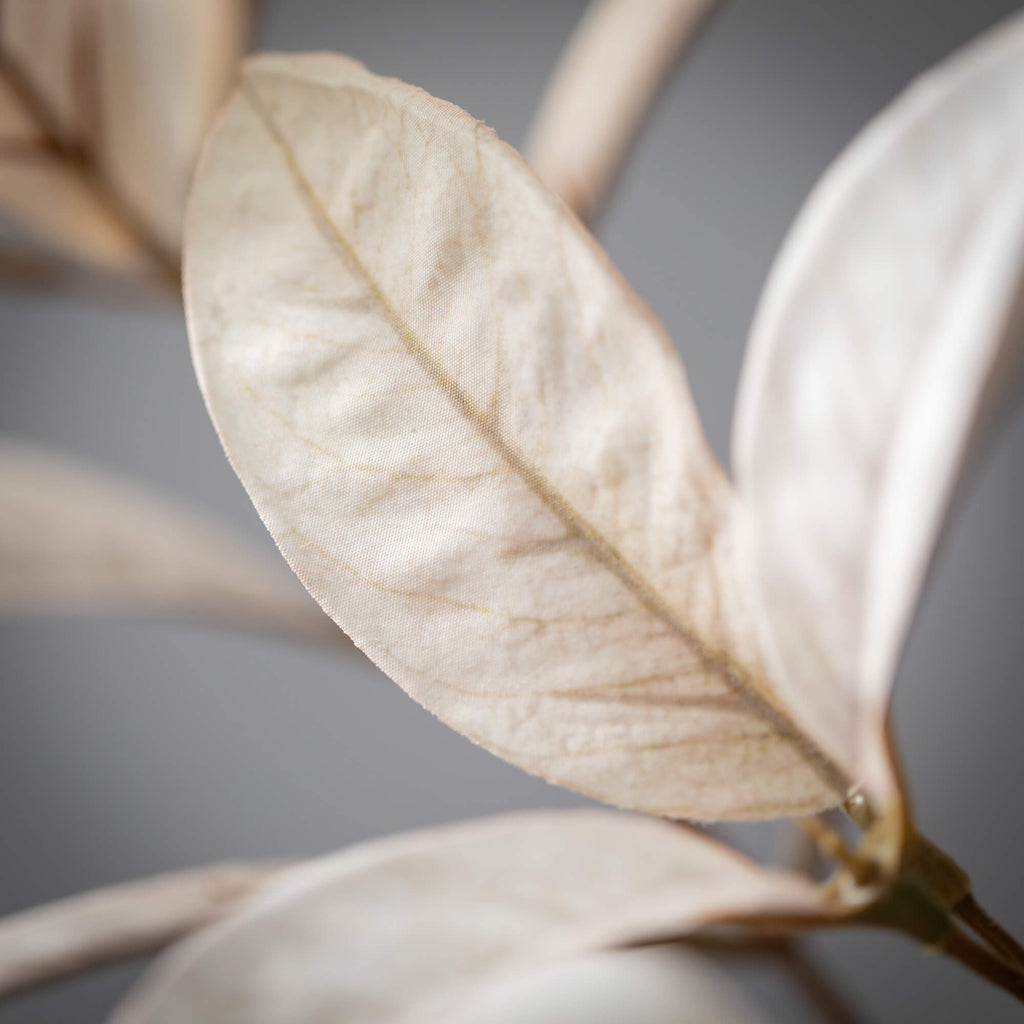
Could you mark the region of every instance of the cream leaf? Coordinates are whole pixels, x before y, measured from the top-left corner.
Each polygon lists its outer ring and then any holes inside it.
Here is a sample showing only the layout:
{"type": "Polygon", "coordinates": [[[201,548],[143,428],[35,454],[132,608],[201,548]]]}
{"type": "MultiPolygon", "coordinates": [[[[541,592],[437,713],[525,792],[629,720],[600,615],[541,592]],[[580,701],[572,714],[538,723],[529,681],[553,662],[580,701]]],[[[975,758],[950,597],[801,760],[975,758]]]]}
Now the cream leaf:
{"type": "Polygon", "coordinates": [[[229,457],[285,556],[317,600],[373,660],[422,704],[485,748],[545,778],[620,805],[676,816],[753,817],[813,811],[842,800],[847,782],[778,709],[762,669],[733,549],[735,494],[706,446],[681,367],[667,337],[580,225],[493,133],[456,108],[337,56],[263,56],[247,62],[243,85],[212,133],[192,194],[187,222],[186,307],[198,377],[229,457]]]}
{"type": "Polygon", "coordinates": [[[281,873],[245,908],[176,947],[158,963],[112,1018],[112,1024],[294,1024],[315,1020],[417,1024],[447,1021],[505,991],[516,990],[533,972],[565,969],[566,960],[637,940],[681,937],[724,922],[815,919],[826,905],[819,889],[799,877],[763,869],[701,834],[659,821],[600,811],[522,813],[438,828],[367,843],[281,873]]]}
{"type": "Polygon", "coordinates": [[[485,987],[482,992],[446,1019],[446,1024],[576,1024],[582,1021],[592,1024],[741,1024],[765,1024],[768,1019],[750,1004],[735,984],[707,958],[680,947],[654,947],[608,951],[566,959],[515,974],[485,987]]]}
{"type": "Polygon", "coordinates": [[[899,787],[886,739],[887,706],[901,643],[953,490],[1005,388],[1024,358],[1020,297],[1024,271],[1024,17],[1017,16],[927,74],[870,124],[826,174],[795,224],[771,275],[757,315],[741,383],[734,435],[734,463],[741,495],[749,508],[750,550],[766,649],[783,697],[833,757],[865,781],[878,808],[899,803],[899,787]]]}
{"type": "Polygon", "coordinates": [[[70,612],[111,612],[168,615],[256,629],[306,640],[346,643],[345,638],[283,571],[228,530],[134,483],[36,446],[0,437],[0,610],[9,613],[70,612]]]}

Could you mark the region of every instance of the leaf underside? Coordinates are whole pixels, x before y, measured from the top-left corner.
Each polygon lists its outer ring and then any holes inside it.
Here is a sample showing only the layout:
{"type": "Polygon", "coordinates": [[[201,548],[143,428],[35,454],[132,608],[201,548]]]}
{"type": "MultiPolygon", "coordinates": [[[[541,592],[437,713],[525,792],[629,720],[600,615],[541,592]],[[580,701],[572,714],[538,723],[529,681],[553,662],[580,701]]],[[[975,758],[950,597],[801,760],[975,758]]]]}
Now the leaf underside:
{"type": "Polygon", "coordinates": [[[247,63],[243,87],[218,123],[198,174],[187,225],[186,302],[197,373],[227,452],[279,546],[312,594],[369,656],[416,699],[476,742],[534,773],[613,803],[663,814],[709,818],[765,816],[813,811],[841,800],[846,781],[779,712],[761,667],[734,547],[735,497],[703,438],[681,366],[661,329],[607,263],[591,238],[509,149],[463,112],[339,57],[262,57],[247,63]]]}

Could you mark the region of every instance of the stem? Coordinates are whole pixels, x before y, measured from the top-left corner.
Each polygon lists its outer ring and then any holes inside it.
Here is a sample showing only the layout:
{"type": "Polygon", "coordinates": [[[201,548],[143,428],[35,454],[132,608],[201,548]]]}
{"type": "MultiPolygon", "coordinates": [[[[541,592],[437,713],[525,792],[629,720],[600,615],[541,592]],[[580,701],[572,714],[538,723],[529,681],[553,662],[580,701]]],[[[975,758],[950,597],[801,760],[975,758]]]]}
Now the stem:
{"type": "Polygon", "coordinates": [[[955,929],[944,944],[941,951],[974,973],[1013,996],[1024,1004],[1024,975],[988,950],[971,939],[959,929],[955,929]]]}
{"type": "Polygon", "coordinates": [[[943,906],[949,909],[953,917],[965,924],[994,952],[1010,966],[1024,974],[1024,948],[979,905],[973,894],[969,876],[951,857],[929,840],[916,831],[910,835],[905,856],[905,870],[936,897],[943,906]]]}
{"type": "Polygon", "coordinates": [[[1006,963],[1018,971],[1024,973],[1024,947],[994,920],[988,914],[978,903],[972,893],[968,893],[953,908],[953,915],[969,927],[994,951],[999,954],[1006,963]]]}
{"type": "Polygon", "coordinates": [[[692,41],[720,0],[595,0],[574,32],[550,80],[524,147],[525,156],[543,181],[585,222],[591,222],[599,211],[642,124],[684,48],[692,41]]]}
{"type": "Polygon", "coordinates": [[[101,889],[44,905],[0,920],[0,1000],[25,991],[96,967],[156,951],[220,917],[281,869],[277,864],[228,864],[154,877],[101,889]]]}
{"type": "Polygon", "coordinates": [[[871,884],[878,878],[878,869],[876,864],[860,856],[849,848],[841,835],[819,818],[810,817],[799,819],[795,819],[794,823],[816,846],[822,854],[833,859],[846,869],[859,885],[871,884]]]}

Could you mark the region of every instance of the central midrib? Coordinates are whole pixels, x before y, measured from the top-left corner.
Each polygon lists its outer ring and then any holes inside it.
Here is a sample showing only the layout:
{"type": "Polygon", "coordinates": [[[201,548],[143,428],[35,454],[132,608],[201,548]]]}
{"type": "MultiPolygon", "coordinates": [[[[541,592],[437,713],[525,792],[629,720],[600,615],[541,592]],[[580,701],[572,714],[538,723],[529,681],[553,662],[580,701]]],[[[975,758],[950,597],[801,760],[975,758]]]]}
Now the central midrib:
{"type": "Polygon", "coordinates": [[[544,505],[549,509],[569,531],[585,541],[598,562],[614,574],[644,607],[692,650],[704,669],[719,675],[743,702],[748,711],[772,727],[784,739],[795,747],[821,781],[843,800],[853,784],[844,771],[781,711],[764,698],[748,679],[750,674],[726,655],[708,646],[676,616],[672,608],[643,575],[514,447],[503,437],[493,418],[472,400],[423,344],[402,315],[398,312],[333,220],[303,172],[287,142],[253,89],[244,83],[243,92],[274,144],[278,147],[316,227],[334,251],[339,252],[354,265],[405,347],[431,378],[544,505]]]}

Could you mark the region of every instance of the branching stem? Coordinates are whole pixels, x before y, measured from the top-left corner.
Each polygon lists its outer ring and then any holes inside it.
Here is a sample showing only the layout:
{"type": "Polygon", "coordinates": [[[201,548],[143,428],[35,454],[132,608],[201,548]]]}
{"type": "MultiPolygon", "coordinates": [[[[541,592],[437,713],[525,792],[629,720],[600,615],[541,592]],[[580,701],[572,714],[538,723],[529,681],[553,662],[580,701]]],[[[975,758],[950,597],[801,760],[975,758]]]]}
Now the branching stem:
{"type": "Polygon", "coordinates": [[[1024,1004],[1024,974],[969,937],[959,928],[953,930],[941,951],[974,973],[1015,997],[1024,1004]]]}
{"type": "Polygon", "coordinates": [[[546,184],[585,222],[591,222],[600,210],[635,137],[682,51],[691,43],[720,0],[595,0],[575,31],[550,80],[524,147],[526,158],[546,184]]]}

